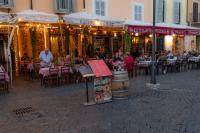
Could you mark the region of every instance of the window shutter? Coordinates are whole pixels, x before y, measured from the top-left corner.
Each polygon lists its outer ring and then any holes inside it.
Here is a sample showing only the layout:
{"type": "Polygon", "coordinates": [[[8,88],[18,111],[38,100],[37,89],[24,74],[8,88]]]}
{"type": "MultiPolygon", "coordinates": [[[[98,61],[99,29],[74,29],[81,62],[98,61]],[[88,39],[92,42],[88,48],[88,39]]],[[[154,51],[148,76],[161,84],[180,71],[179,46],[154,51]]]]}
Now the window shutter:
{"type": "Polygon", "coordinates": [[[174,1],[174,7],[173,5],[174,10],[173,8],[174,13],[172,14],[174,14],[173,19],[175,24],[180,24],[180,2],[178,1],[174,1]]]}
{"type": "Polygon", "coordinates": [[[156,3],[156,21],[157,23],[164,22],[164,7],[165,9],[164,4],[164,0],[157,0],[156,3]]]}
{"type": "Polygon", "coordinates": [[[105,16],[105,1],[101,1],[101,15],[104,16],[105,16]]]}

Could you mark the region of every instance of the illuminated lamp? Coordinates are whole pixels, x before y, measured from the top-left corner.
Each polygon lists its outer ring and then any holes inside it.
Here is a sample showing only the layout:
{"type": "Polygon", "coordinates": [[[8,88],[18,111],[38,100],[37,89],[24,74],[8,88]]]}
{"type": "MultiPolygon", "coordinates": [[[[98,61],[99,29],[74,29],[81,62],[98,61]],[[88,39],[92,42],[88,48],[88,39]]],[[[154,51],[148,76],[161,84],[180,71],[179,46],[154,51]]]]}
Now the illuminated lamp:
{"type": "Polygon", "coordinates": [[[139,33],[135,33],[135,36],[139,36],[139,33]]]}
{"type": "Polygon", "coordinates": [[[95,23],[96,26],[100,26],[100,21],[96,20],[95,23]]]}
{"type": "Polygon", "coordinates": [[[115,31],[114,36],[115,37],[117,37],[117,33],[115,31]]]}
{"type": "Polygon", "coordinates": [[[23,20],[20,18],[18,18],[18,21],[21,22],[23,20]]]}

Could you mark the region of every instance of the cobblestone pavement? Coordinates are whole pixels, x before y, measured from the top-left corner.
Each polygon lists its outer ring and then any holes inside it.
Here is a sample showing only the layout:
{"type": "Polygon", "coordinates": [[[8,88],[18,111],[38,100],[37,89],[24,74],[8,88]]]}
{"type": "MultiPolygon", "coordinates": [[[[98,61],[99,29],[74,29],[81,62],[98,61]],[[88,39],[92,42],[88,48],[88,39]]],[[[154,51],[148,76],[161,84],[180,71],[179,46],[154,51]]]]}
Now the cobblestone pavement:
{"type": "Polygon", "coordinates": [[[200,119],[199,115],[200,109],[200,71],[196,70],[180,73],[173,73],[165,75],[161,75],[156,78],[160,84],[159,90],[154,90],[147,88],[145,84],[151,79],[148,77],[142,76],[131,79],[130,98],[127,100],[114,101],[109,103],[90,106],[86,107],[81,104],[85,101],[85,86],[83,83],[59,87],[60,88],[46,88],[40,87],[39,81],[25,81],[19,78],[20,79],[15,80],[15,86],[13,90],[11,90],[9,94],[4,95],[0,95],[0,133],[200,133],[200,119]],[[33,112],[28,113],[23,116],[14,114],[13,110],[25,107],[33,107],[33,112]]]}

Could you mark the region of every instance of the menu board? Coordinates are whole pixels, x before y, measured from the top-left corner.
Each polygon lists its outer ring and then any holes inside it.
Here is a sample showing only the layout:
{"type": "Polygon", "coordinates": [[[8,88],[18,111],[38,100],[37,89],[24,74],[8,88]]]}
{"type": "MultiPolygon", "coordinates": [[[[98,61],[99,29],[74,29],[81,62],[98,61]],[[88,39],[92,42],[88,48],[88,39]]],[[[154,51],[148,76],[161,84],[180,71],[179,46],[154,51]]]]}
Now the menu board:
{"type": "Polygon", "coordinates": [[[79,69],[79,71],[83,77],[88,77],[95,76],[90,67],[91,66],[85,65],[87,66],[81,66],[79,69]]]}
{"type": "Polygon", "coordinates": [[[111,78],[109,77],[103,77],[99,78],[95,78],[94,81],[95,98],[95,102],[98,103],[102,103],[111,101],[112,97],[111,86],[111,78]]]}
{"type": "Polygon", "coordinates": [[[88,63],[92,69],[92,70],[96,77],[101,77],[112,76],[112,74],[110,70],[103,60],[91,60],[89,61],[88,62],[88,63]]]}

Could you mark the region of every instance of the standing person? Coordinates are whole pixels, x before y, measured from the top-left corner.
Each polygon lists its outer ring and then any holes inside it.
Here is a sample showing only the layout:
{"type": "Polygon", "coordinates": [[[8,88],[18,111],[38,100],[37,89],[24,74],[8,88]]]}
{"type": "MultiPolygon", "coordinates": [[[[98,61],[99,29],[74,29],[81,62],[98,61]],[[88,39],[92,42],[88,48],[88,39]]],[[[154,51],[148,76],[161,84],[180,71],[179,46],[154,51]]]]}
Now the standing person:
{"type": "Polygon", "coordinates": [[[131,57],[130,53],[126,53],[126,55],[124,59],[124,61],[125,67],[128,72],[129,77],[133,77],[133,72],[134,60],[132,56],[131,57]]]}
{"type": "Polygon", "coordinates": [[[105,55],[104,48],[101,48],[98,56],[99,56],[99,59],[105,60],[105,55]]]}
{"type": "Polygon", "coordinates": [[[49,67],[53,64],[51,64],[53,60],[53,56],[51,52],[50,52],[48,48],[44,49],[46,50],[40,52],[40,56],[39,57],[41,62],[41,66],[43,67],[47,66],[49,67]]]}

